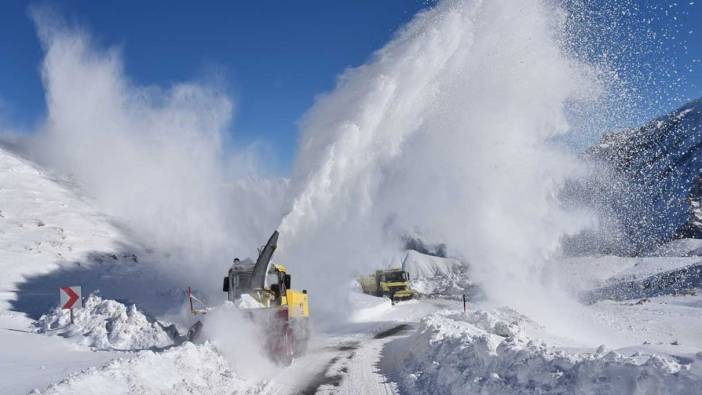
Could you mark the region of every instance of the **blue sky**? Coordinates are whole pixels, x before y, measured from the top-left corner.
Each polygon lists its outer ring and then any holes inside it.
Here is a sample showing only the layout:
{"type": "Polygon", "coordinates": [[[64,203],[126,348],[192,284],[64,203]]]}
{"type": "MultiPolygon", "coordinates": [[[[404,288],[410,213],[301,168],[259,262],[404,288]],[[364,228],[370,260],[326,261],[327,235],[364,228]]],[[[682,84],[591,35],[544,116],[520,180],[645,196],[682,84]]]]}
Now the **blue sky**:
{"type": "MultiPolygon", "coordinates": [[[[236,101],[236,113],[233,128],[235,139],[246,142],[262,140],[274,149],[284,168],[292,161],[297,139],[296,123],[313,102],[315,95],[333,89],[337,75],[346,68],[364,63],[373,52],[389,40],[395,30],[409,20],[427,2],[408,0],[367,0],[348,2],[326,1],[226,1],[205,3],[189,1],[75,1],[48,2],[70,21],[85,27],[100,46],[119,45],[122,49],[127,74],[134,83],[165,85],[186,80],[198,79],[213,73],[224,77],[225,89],[236,101]]],[[[46,112],[38,69],[42,55],[33,24],[27,14],[27,7],[37,2],[3,2],[0,6],[0,97],[4,104],[6,117],[15,125],[28,129],[46,112]]]]}
{"type": "MultiPolygon", "coordinates": [[[[388,41],[394,31],[431,2],[414,0],[294,1],[226,1],[216,2],[123,0],[118,2],[63,0],[49,3],[70,21],[85,27],[101,47],[116,45],[122,47],[127,76],[139,85],[168,85],[175,82],[197,79],[209,74],[224,76],[224,88],[236,101],[236,114],[233,129],[235,140],[246,142],[261,140],[270,144],[284,173],[294,157],[297,138],[297,121],[312,104],[316,95],[334,88],[336,76],[346,68],[364,63],[372,53],[388,41]]],[[[8,1],[0,4],[0,116],[16,128],[30,130],[45,114],[43,92],[38,70],[42,55],[33,24],[27,14],[28,5],[36,2],[8,1]]],[[[702,7],[691,1],[683,1],[675,15],[680,18],[674,22],[688,43],[687,48],[672,48],[668,50],[678,64],[687,64],[702,56],[702,7]]],[[[667,111],[687,98],[702,97],[702,68],[698,62],[695,70],[685,75],[683,83],[673,88],[675,98],[661,103],[657,111],[667,111]]],[[[657,5],[664,9],[672,2],[644,1],[648,6],[657,5]]]]}

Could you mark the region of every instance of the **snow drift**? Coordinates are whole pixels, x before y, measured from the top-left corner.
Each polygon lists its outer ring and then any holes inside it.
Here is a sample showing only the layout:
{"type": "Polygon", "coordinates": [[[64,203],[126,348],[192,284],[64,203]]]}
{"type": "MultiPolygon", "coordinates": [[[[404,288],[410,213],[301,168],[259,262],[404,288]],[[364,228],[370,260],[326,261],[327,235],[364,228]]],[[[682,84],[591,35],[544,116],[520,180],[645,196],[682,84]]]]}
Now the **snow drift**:
{"type": "Polygon", "coordinates": [[[387,346],[380,365],[400,385],[400,389],[409,393],[423,393],[452,394],[456,393],[527,394],[589,393],[634,394],[663,393],[694,394],[702,391],[700,377],[702,362],[698,356],[691,359],[642,353],[607,351],[603,347],[587,352],[558,348],[532,339],[524,333],[528,321],[523,317],[503,312],[491,312],[478,311],[468,315],[452,312],[438,312],[423,319],[417,332],[406,338],[397,340],[387,346]]]}
{"type": "Polygon", "coordinates": [[[255,383],[247,382],[231,370],[226,360],[210,345],[196,345],[187,343],[182,346],[160,353],[149,351],[143,351],[130,358],[122,358],[116,359],[101,367],[88,369],[71,375],[59,383],[49,386],[45,391],[35,391],[35,393],[54,394],[93,394],[97,392],[104,394],[124,394],[129,393],[148,394],[224,394],[252,391],[256,388],[255,383]]]}
{"type": "Polygon", "coordinates": [[[49,313],[42,316],[35,324],[38,333],[57,335],[72,339],[80,344],[103,350],[115,349],[120,350],[135,350],[165,347],[173,344],[173,340],[160,324],[153,319],[150,319],[133,304],[128,306],[113,300],[106,300],[95,294],[92,294],[84,300],[84,307],[74,309],[74,323],[70,322],[70,311],[58,307],[49,313]]]}
{"type": "Polygon", "coordinates": [[[403,261],[403,266],[410,276],[412,290],[422,295],[439,296],[456,296],[466,294],[473,296],[476,290],[470,278],[468,265],[453,258],[447,258],[427,255],[414,251],[407,251],[406,255],[403,261]]]}
{"type": "Polygon", "coordinates": [[[286,182],[274,179],[257,180],[259,165],[254,149],[239,145],[228,158],[223,156],[222,148],[227,141],[233,110],[233,101],[215,85],[202,82],[184,82],[165,87],[135,85],[125,74],[120,51],[116,48],[103,49],[96,45],[85,30],[65,23],[61,17],[47,7],[31,7],[31,11],[45,55],[41,68],[48,113],[35,138],[28,142],[27,149],[39,162],[68,176],[97,201],[104,211],[128,229],[139,242],[171,257],[161,263],[161,269],[177,276],[182,282],[203,290],[211,289],[234,256],[253,256],[260,241],[272,231],[280,217],[286,182]]]}

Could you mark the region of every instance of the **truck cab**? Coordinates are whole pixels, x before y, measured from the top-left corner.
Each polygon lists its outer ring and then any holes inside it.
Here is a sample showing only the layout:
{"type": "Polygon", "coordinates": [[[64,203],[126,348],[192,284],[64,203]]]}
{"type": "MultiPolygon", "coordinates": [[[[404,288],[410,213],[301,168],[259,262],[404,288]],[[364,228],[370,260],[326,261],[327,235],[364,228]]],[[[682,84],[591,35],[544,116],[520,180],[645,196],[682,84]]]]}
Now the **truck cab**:
{"type": "Polygon", "coordinates": [[[227,292],[228,300],[232,302],[240,298],[242,294],[249,294],[252,290],[252,282],[253,270],[255,265],[253,261],[249,259],[242,261],[235,259],[233,264],[229,270],[227,277],[224,277],[223,284],[223,292],[227,292]]]}
{"type": "Polygon", "coordinates": [[[409,273],[398,268],[392,269],[380,270],[375,271],[372,275],[362,278],[360,282],[364,293],[370,294],[380,297],[386,296],[395,301],[411,299],[415,293],[409,288],[409,273]]]}

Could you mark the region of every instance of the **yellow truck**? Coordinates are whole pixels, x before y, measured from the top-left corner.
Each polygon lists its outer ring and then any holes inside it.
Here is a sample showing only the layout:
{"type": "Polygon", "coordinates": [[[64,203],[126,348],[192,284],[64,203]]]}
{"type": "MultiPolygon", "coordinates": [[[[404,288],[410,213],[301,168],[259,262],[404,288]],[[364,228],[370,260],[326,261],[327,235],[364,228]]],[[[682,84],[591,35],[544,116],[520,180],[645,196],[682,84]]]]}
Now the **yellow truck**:
{"type": "Polygon", "coordinates": [[[371,275],[362,277],[359,281],[364,293],[380,297],[389,297],[393,302],[412,299],[414,297],[414,293],[409,286],[409,273],[399,268],[391,268],[393,269],[377,270],[371,275]]]}

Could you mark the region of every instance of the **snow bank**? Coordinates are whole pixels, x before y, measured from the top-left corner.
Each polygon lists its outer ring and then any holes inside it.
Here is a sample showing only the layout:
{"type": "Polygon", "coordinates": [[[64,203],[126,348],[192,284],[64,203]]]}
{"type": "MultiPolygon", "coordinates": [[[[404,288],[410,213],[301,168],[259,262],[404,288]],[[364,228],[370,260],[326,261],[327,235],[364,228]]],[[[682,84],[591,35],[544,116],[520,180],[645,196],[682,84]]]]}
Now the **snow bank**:
{"type": "Polygon", "coordinates": [[[501,394],[524,393],[585,393],[614,394],[659,393],[696,394],[702,392],[702,365],[697,357],[673,359],[671,356],[634,354],[628,357],[613,351],[605,352],[603,347],[588,353],[550,347],[543,343],[532,340],[524,333],[523,322],[503,320],[498,313],[476,312],[467,316],[459,313],[443,311],[430,315],[421,321],[419,329],[411,336],[388,343],[380,365],[405,393],[480,393],[501,394]]]}
{"type": "Polygon", "coordinates": [[[430,278],[443,275],[447,275],[458,271],[462,268],[463,264],[459,261],[455,259],[428,255],[412,250],[408,250],[404,263],[405,270],[411,274],[412,278],[430,278]]]}
{"type": "Polygon", "coordinates": [[[125,350],[146,349],[154,347],[164,347],[174,343],[167,333],[157,322],[150,320],[133,305],[127,306],[116,301],[103,299],[92,293],[84,302],[84,308],[74,309],[74,324],[70,323],[70,311],[57,308],[41,317],[35,324],[38,333],[57,334],[72,339],[81,344],[99,349],[118,349],[125,350]]]}
{"type": "Polygon", "coordinates": [[[460,295],[466,293],[472,294],[471,290],[474,286],[468,279],[468,269],[466,265],[456,259],[433,256],[410,250],[407,253],[404,263],[404,269],[410,274],[411,284],[411,288],[418,293],[424,295],[460,295]]]}
{"type": "Polygon", "coordinates": [[[72,375],[59,383],[52,385],[42,392],[37,390],[33,393],[58,394],[166,394],[222,394],[241,393],[263,387],[263,384],[246,382],[231,370],[227,362],[214,348],[211,344],[197,345],[185,342],[182,346],[159,353],[148,351],[141,351],[132,358],[118,358],[99,368],[94,367],[72,375]]]}

